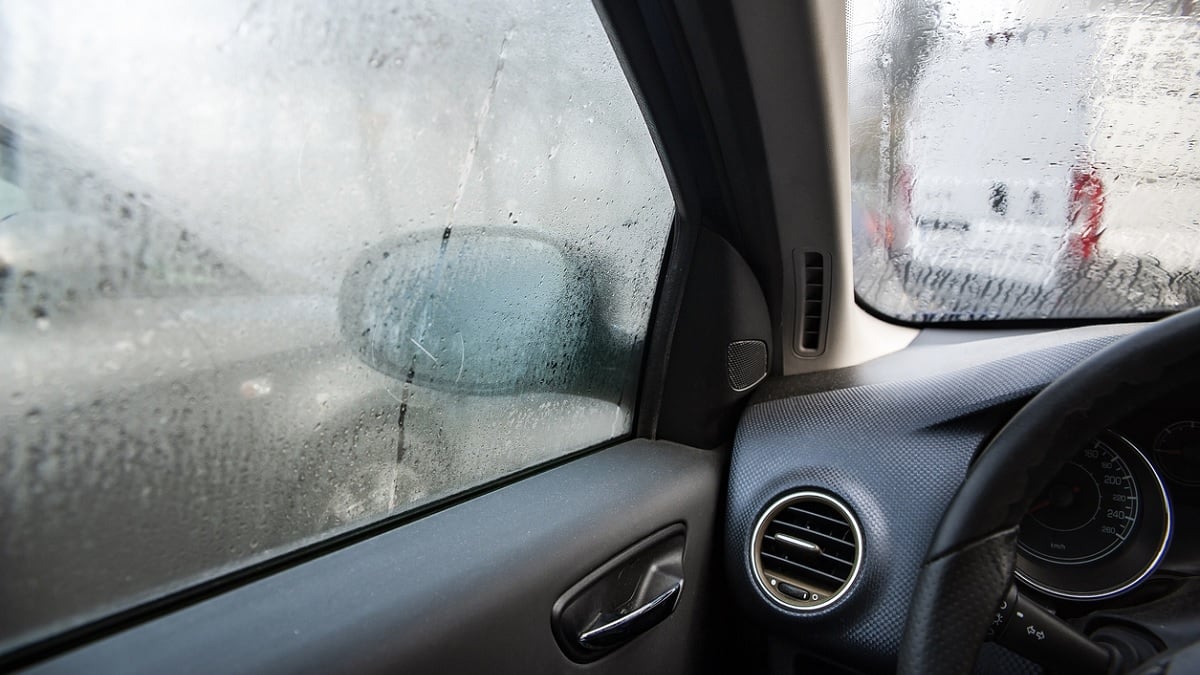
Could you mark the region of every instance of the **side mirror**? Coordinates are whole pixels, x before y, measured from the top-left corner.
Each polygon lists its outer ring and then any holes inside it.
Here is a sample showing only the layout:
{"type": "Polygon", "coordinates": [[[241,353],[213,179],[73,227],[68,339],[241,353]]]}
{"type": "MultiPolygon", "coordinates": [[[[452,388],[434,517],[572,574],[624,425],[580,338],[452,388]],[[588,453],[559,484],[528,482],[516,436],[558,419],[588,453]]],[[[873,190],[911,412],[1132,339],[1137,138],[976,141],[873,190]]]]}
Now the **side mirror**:
{"type": "MultiPolygon", "coordinates": [[[[397,379],[433,389],[474,394],[501,394],[529,390],[554,390],[618,399],[625,385],[618,379],[627,373],[618,350],[620,340],[605,334],[602,323],[595,320],[595,287],[589,269],[546,237],[513,228],[457,228],[446,238],[441,231],[426,231],[410,238],[377,243],[358,257],[342,284],[338,309],[342,335],[367,365],[397,379]]],[[[632,347],[626,339],[625,354],[632,347]]]]}

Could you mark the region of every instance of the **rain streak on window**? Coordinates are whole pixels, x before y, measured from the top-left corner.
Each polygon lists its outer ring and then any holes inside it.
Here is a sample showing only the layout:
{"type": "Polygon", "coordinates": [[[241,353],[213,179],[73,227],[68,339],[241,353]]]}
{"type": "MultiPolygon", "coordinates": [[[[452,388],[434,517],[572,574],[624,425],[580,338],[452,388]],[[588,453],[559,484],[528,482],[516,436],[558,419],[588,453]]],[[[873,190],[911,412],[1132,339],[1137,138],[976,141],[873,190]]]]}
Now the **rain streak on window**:
{"type": "Polygon", "coordinates": [[[0,651],[517,471],[630,433],[641,351],[674,204],[643,118],[590,2],[141,1],[110,5],[48,0],[0,5],[0,570],[0,651]]]}
{"type": "Polygon", "coordinates": [[[1127,317],[1167,313],[1200,304],[1200,10],[1191,0],[1155,2],[1015,0],[854,0],[849,19],[850,118],[855,284],[859,300],[889,316],[913,322],[1018,319],[1127,317]]]}

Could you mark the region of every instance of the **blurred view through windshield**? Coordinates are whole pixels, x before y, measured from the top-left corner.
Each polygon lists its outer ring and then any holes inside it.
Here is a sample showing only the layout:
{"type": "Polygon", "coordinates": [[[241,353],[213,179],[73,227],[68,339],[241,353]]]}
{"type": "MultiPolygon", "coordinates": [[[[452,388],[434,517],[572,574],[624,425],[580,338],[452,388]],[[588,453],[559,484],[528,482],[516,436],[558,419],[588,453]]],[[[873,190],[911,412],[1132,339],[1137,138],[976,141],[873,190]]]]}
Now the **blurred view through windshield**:
{"type": "Polygon", "coordinates": [[[1200,303],[1200,10],[1191,0],[1157,2],[1077,1],[855,0],[849,21],[850,120],[856,293],[864,303],[886,314],[907,321],[1125,317],[1171,312],[1200,303]]]}

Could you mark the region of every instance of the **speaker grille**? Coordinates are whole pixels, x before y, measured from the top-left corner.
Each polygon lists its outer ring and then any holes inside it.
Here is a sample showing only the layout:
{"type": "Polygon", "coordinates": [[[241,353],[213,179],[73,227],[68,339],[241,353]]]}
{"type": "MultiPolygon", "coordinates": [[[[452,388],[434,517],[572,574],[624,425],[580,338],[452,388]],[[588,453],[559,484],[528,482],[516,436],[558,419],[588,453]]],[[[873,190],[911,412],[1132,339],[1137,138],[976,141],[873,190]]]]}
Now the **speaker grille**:
{"type": "Polygon", "coordinates": [[[766,377],[768,366],[768,352],[766,342],[759,340],[744,340],[729,343],[727,350],[727,377],[729,386],[735,391],[741,392],[752,388],[766,377]]]}

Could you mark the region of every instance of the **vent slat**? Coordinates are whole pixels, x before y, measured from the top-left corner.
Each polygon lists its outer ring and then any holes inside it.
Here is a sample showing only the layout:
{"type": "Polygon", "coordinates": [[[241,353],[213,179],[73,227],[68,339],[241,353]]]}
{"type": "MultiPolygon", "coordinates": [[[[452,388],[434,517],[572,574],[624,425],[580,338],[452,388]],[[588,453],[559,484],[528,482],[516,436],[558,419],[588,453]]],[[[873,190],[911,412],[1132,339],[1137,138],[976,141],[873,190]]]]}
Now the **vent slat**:
{"type": "MultiPolygon", "coordinates": [[[[808,516],[816,517],[837,525],[848,528],[848,524],[842,519],[822,514],[821,513],[798,506],[789,506],[786,511],[798,513],[808,516]]],[[[783,520],[783,513],[776,519],[783,520]]]]}
{"type": "Polygon", "coordinates": [[[776,545],[772,542],[764,541],[763,552],[812,567],[828,574],[845,577],[853,567],[853,563],[847,563],[835,558],[816,555],[798,555],[794,549],[776,545]]]}
{"type": "Polygon", "coordinates": [[[822,571],[804,564],[781,557],[767,552],[763,552],[763,557],[781,563],[787,567],[796,568],[817,576],[822,577],[840,586],[846,581],[846,577],[839,577],[822,571]]]}
{"type": "MultiPolygon", "coordinates": [[[[819,554],[823,558],[833,561],[842,565],[851,566],[853,565],[853,561],[844,559],[830,554],[823,549],[819,554]]],[[[769,541],[776,541],[775,537],[769,534],[764,537],[769,541]]]]}
{"type": "Polygon", "coordinates": [[[786,519],[777,519],[776,522],[793,527],[797,527],[809,530],[816,531],[843,541],[849,542],[850,528],[844,524],[833,523],[815,518],[788,518],[786,519]]]}
{"type": "MultiPolygon", "coordinates": [[[[853,547],[840,550],[832,550],[827,546],[822,546],[822,556],[846,565],[853,565],[854,551],[853,547]]],[[[773,541],[773,538],[768,534],[763,541],[773,541]]]]}
{"type": "Polygon", "coordinates": [[[781,525],[790,529],[796,532],[815,535],[830,543],[843,546],[853,550],[854,546],[853,542],[848,541],[843,537],[836,536],[806,527],[783,521],[776,520],[771,525],[781,525]]]}

